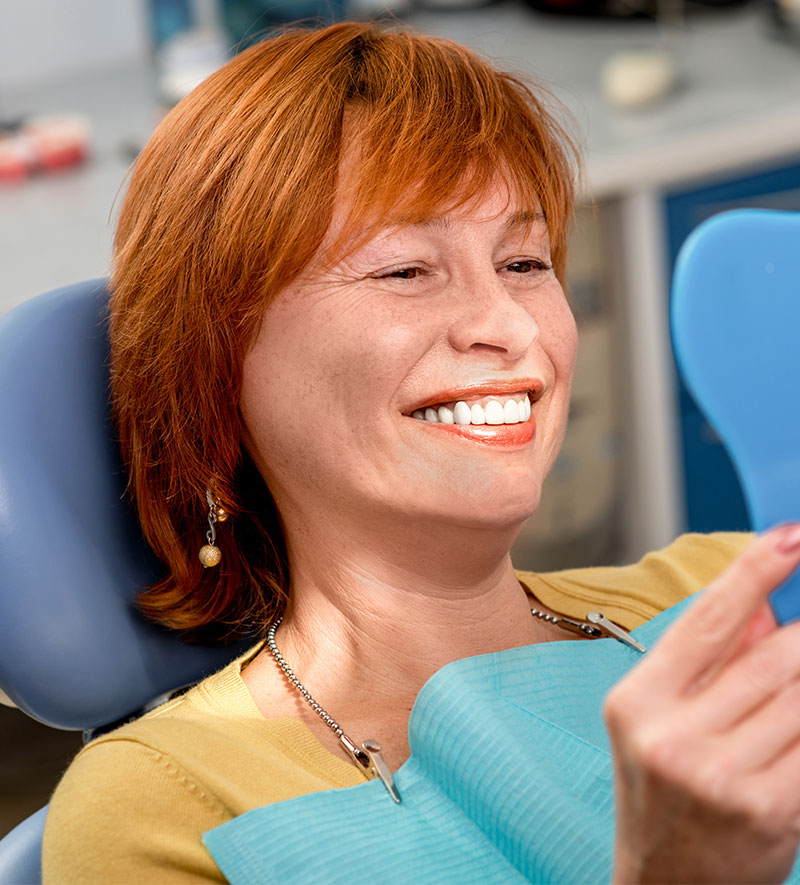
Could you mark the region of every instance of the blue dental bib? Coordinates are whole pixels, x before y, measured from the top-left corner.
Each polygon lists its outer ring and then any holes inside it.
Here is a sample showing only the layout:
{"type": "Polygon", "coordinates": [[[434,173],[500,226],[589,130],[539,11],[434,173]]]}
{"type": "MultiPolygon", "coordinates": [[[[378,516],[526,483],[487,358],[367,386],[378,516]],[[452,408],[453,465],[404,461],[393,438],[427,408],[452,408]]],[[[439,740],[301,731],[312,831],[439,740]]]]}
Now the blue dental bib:
{"type": "MultiPolygon", "coordinates": [[[[396,771],[395,782],[403,802],[395,805],[379,779],[353,787],[310,794],[250,811],[204,834],[203,842],[232,885],[305,885],[321,881],[346,885],[419,885],[539,883],[598,883],[611,881],[613,860],[614,804],[613,764],[601,708],[608,689],[641,659],[640,653],[613,639],[551,642],[455,661],[435,673],[419,693],[408,724],[412,756],[396,771]]],[[[632,632],[648,649],[690,603],[688,598],[632,632]]],[[[797,863],[788,882],[800,882],[797,863]]]]}

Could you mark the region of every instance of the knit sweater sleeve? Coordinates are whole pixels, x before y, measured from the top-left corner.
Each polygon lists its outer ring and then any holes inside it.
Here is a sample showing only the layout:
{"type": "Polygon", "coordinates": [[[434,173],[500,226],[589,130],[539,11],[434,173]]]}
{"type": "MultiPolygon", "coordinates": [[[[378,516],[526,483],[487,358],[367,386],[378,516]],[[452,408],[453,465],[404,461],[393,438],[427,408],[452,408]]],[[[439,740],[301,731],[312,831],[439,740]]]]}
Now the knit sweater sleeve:
{"type": "Polygon", "coordinates": [[[52,795],[45,827],[43,849],[43,882],[63,885],[101,883],[157,882],[166,885],[226,881],[200,841],[197,835],[223,823],[232,816],[170,757],[140,742],[124,739],[101,740],[82,749],[52,795]]]}

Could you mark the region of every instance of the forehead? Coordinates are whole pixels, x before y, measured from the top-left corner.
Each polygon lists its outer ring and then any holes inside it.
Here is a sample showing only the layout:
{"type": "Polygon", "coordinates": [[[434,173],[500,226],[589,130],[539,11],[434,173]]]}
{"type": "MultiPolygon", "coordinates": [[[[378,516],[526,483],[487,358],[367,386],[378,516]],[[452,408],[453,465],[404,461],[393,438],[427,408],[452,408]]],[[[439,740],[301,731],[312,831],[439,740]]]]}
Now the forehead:
{"type": "Polygon", "coordinates": [[[418,221],[401,221],[397,223],[386,225],[386,227],[409,227],[447,232],[458,222],[470,223],[497,222],[501,224],[504,229],[511,230],[518,228],[530,228],[538,224],[544,224],[546,220],[541,208],[492,211],[491,206],[479,206],[468,210],[464,208],[440,215],[433,215],[426,219],[418,221]]]}
{"type": "Polygon", "coordinates": [[[323,244],[323,249],[330,260],[338,260],[370,241],[384,234],[408,229],[445,233],[457,223],[474,223],[495,222],[510,232],[523,231],[528,234],[535,228],[546,228],[546,217],[537,198],[522,194],[515,188],[510,187],[503,172],[499,169],[489,183],[479,190],[474,187],[475,182],[467,182],[465,186],[435,203],[429,199],[424,182],[408,186],[404,193],[398,194],[392,204],[381,208],[362,206],[354,195],[358,192],[340,181],[331,222],[323,244]]]}

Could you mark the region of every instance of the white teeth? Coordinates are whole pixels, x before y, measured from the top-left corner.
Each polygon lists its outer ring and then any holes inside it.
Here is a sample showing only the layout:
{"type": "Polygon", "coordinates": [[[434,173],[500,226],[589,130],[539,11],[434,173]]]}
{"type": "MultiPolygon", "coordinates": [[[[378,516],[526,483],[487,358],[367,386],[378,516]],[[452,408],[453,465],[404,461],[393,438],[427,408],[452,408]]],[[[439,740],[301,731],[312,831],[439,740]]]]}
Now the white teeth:
{"type": "Polygon", "coordinates": [[[487,424],[494,425],[499,425],[504,423],[504,408],[498,401],[490,401],[485,408],[485,419],[487,424]]]}
{"type": "Polygon", "coordinates": [[[447,424],[454,424],[454,412],[450,409],[445,406],[440,406],[438,410],[438,418],[440,423],[447,424]]]}
{"type": "Polygon", "coordinates": [[[453,410],[453,417],[455,420],[456,424],[469,424],[472,419],[472,415],[467,404],[463,402],[457,402],[456,406],[453,410]]]}
{"type": "Polygon", "coordinates": [[[503,409],[503,422],[509,424],[518,423],[520,420],[520,408],[516,401],[512,400],[508,400],[503,409]]]}
{"type": "Polygon", "coordinates": [[[496,400],[490,400],[485,406],[475,403],[471,406],[463,401],[457,401],[452,409],[444,405],[415,410],[412,414],[413,418],[433,423],[464,425],[493,425],[512,424],[529,421],[531,414],[531,404],[529,398],[525,396],[519,400],[509,399],[503,404],[496,400]]]}

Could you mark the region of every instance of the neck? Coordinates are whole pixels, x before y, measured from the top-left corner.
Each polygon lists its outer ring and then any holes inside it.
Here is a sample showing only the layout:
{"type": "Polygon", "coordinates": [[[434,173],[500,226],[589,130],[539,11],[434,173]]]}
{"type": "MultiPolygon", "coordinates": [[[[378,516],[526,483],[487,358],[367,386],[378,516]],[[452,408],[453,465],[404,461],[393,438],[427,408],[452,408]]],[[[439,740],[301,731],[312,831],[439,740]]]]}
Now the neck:
{"type": "Polygon", "coordinates": [[[380,710],[408,712],[423,683],[437,670],[453,660],[532,643],[541,629],[531,618],[529,600],[516,578],[508,552],[520,526],[488,530],[484,527],[428,525],[417,522],[400,529],[373,523],[368,533],[337,518],[336,525],[286,527],[291,576],[291,604],[276,639],[281,652],[317,700],[341,719],[380,717],[380,710]]]}

